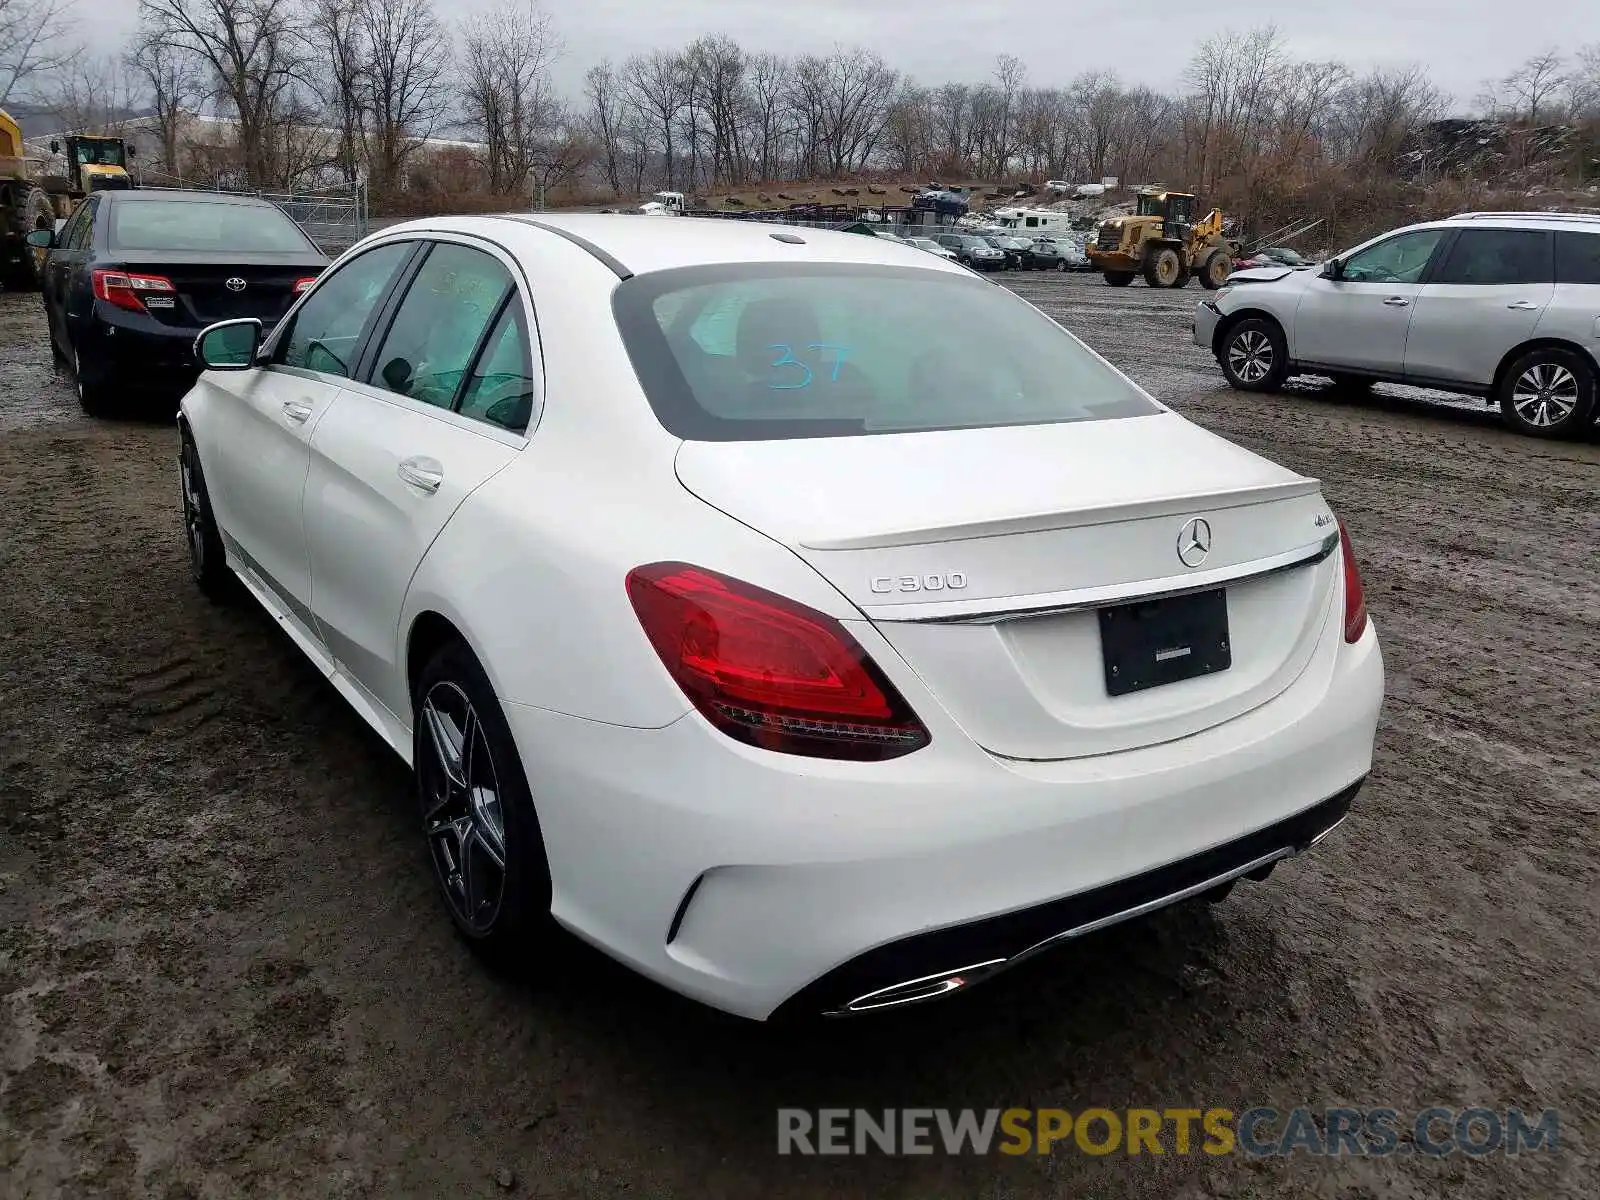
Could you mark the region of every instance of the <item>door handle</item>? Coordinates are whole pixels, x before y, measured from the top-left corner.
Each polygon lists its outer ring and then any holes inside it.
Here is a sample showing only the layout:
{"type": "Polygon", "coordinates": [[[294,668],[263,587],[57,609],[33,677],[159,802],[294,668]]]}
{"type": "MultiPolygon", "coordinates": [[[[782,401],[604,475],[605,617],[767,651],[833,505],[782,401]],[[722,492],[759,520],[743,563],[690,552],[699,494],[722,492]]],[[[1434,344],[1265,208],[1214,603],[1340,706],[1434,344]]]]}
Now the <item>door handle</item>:
{"type": "Polygon", "coordinates": [[[1531,302],[1526,300],[1519,300],[1509,304],[1506,307],[1511,310],[1528,311],[1535,310],[1538,306],[1531,302]]]}
{"type": "Polygon", "coordinates": [[[303,423],[309,419],[313,414],[314,409],[311,405],[296,401],[285,401],[282,407],[283,414],[289,420],[298,424],[303,423]]]}
{"type": "Polygon", "coordinates": [[[428,494],[436,494],[443,481],[444,476],[442,465],[433,459],[420,456],[415,456],[401,461],[397,468],[398,475],[404,482],[428,494]]]}
{"type": "Polygon", "coordinates": [[[1409,306],[1410,301],[1404,297],[1394,296],[1387,299],[1382,303],[1387,306],[1400,307],[1409,306]]]}

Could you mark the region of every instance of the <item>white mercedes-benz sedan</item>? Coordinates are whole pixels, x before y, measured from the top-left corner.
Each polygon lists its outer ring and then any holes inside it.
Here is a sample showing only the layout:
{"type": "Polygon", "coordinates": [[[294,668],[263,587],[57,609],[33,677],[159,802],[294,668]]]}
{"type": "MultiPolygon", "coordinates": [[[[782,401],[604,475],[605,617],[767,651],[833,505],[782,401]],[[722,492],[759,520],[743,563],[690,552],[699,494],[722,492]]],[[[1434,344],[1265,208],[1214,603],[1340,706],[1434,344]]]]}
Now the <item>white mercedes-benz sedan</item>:
{"type": "Polygon", "coordinates": [[[748,1018],[862,1012],[953,993],[1053,944],[1190,897],[1214,898],[1314,844],[1342,820],[1371,765],[1384,670],[1350,545],[1318,484],[1189,424],[1013,293],[918,248],[852,235],[729,221],[513,215],[419,220],[370,236],[332,265],[267,337],[253,320],[211,326],[195,343],[205,373],[180,406],[181,472],[189,549],[200,588],[218,597],[239,581],[414,772],[422,827],[444,903],[463,936],[499,964],[532,964],[553,920],[670,988],[748,1018]]]}

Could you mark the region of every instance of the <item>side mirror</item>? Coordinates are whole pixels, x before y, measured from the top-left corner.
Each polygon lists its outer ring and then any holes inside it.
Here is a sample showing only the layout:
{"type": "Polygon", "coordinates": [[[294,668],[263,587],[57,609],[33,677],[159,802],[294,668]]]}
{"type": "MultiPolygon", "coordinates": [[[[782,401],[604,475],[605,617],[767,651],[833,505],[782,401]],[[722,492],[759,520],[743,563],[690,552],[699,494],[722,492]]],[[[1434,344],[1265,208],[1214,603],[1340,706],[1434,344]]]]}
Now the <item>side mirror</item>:
{"type": "Polygon", "coordinates": [[[1327,260],[1322,267],[1320,274],[1325,278],[1332,280],[1338,280],[1342,278],[1342,263],[1337,258],[1327,260]]]}
{"type": "Polygon", "coordinates": [[[39,249],[50,249],[56,247],[55,231],[47,229],[36,229],[30,231],[26,234],[25,241],[29,246],[39,249]]]}
{"type": "Polygon", "coordinates": [[[206,370],[235,371],[254,369],[263,334],[262,321],[254,318],[223,321],[209,326],[198,335],[194,344],[194,355],[200,366],[206,370]]]}

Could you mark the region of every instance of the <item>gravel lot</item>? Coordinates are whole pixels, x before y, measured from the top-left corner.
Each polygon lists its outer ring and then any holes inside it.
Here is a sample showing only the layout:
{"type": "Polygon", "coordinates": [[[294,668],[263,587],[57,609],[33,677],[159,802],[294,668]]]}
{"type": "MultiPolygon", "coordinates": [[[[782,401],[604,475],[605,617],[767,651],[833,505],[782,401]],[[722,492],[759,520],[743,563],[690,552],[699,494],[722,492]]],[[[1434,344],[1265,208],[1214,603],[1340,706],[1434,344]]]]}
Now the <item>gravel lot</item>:
{"type": "Polygon", "coordinates": [[[0,296],[0,1143],[0,1193],[10,1196],[369,1196],[1422,1197],[1592,1196],[1600,1165],[1600,766],[1600,443],[1546,444],[1508,435],[1485,407],[1386,388],[1368,402],[1336,401],[1309,384],[1277,398],[1235,395],[1186,338],[1198,291],[1110,290],[1094,277],[1034,275],[1014,285],[1176,408],[1210,428],[1322,480],[1360,555],[1389,667],[1389,695],[1373,778],[1338,835],[1215,909],[1183,908],[1082,942],[948,1005],[784,1035],[697,1009],[574,945],[532,986],[497,982],[455,941],[431,891],[402,768],[262,615],[203,603],[186,574],[169,412],[113,423],[86,420],[51,362],[36,297],[0,296]],[[1514,1159],[1092,1158],[1071,1150],[1020,1159],[781,1159],[774,1154],[776,1107],[1301,1105],[1559,1107],[1562,1152],[1514,1159]]]}

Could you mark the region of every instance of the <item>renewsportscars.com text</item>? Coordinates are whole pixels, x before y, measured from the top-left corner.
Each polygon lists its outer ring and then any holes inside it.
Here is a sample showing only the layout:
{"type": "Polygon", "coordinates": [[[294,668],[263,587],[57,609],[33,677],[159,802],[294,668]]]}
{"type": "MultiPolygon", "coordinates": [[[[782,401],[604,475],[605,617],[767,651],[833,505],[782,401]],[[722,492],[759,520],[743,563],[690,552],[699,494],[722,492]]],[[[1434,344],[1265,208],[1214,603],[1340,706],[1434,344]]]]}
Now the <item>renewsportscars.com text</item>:
{"type": "Polygon", "coordinates": [[[1064,1109],[778,1109],[778,1154],[783,1155],[927,1155],[1048,1154],[1059,1150],[1094,1155],[1245,1155],[1257,1157],[1290,1155],[1383,1157],[1555,1153],[1559,1147],[1560,1118],[1555,1109],[1529,1114],[1517,1109],[1431,1107],[1407,1116],[1392,1108],[1300,1107],[1289,1110],[1255,1107],[1243,1110],[1220,1108],[1112,1109],[1090,1108],[1075,1113],[1064,1109]]]}

